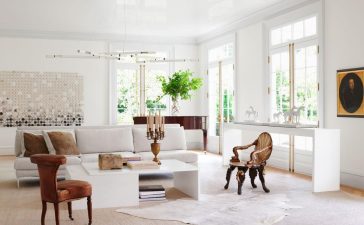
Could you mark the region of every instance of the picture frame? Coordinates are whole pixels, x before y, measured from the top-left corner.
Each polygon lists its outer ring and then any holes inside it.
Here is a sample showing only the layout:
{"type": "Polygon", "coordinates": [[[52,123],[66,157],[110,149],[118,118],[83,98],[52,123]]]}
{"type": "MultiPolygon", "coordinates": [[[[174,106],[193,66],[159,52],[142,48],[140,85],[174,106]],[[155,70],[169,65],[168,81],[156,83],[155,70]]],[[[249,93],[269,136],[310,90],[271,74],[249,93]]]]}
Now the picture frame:
{"type": "Polygon", "coordinates": [[[364,117],[364,67],[359,68],[355,68],[349,69],[337,70],[337,117],[364,117]]]}

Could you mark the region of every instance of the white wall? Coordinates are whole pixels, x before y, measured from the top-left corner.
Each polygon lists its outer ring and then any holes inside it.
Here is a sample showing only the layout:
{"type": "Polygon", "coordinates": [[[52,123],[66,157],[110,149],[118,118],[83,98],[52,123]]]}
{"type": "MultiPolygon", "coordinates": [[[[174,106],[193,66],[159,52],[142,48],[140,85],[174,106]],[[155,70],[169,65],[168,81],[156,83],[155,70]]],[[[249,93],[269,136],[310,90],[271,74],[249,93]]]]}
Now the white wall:
{"type": "MultiPolygon", "coordinates": [[[[57,53],[62,54],[74,54],[76,49],[88,49],[94,51],[107,51],[105,42],[85,41],[55,40],[20,38],[0,38],[0,71],[31,71],[54,72],[76,72],[83,76],[84,82],[84,107],[85,125],[102,125],[108,123],[108,71],[107,62],[103,60],[92,59],[88,60],[82,59],[46,59],[44,55],[57,53]]],[[[15,128],[0,128],[0,155],[13,154],[13,150],[15,137],[15,128]]]]}
{"type": "Polygon", "coordinates": [[[84,82],[84,105],[85,125],[100,125],[108,123],[108,74],[107,61],[95,59],[48,59],[44,56],[48,54],[75,54],[77,49],[91,50],[97,52],[106,50],[106,45],[104,42],[84,41],[57,40],[35,39],[13,38],[0,38],[0,70],[10,71],[14,70],[18,71],[69,72],[76,72],[83,76],[84,82]]]}
{"type": "MultiPolygon", "coordinates": [[[[364,20],[364,15],[362,11],[364,8],[364,1],[358,0],[325,0],[324,5],[324,97],[324,123],[326,128],[341,129],[341,183],[349,185],[364,188],[364,148],[362,144],[362,140],[364,132],[364,118],[338,118],[336,115],[337,110],[336,87],[336,70],[340,69],[360,67],[364,67],[364,32],[361,28],[364,20]]],[[[237,98],[237,119],[240,120],[244,119],[244,113],[249,104],[257,108],[261,115],[267,112],[268,108],[264,108],[266,85],[266,80],[264,68],[263,37],[261,22],[256,24],[237,30],[237,69],[236,73],[237,79],[237,86],[236,90],[237,98]]],[[[330,159],[329,154],[326,158],[330,159]]]]}
{"type": "Polygon", "coordinates": [[[266,121],[264,104],[266,95],[263,94],[266,89],[266,81],[264,73],[265,64],[263,62],[263,27],[261,22],[242,29],[237,32],[237,39],[236,82],[236,115],[237,121],[242,121],[247,119],[245,113],[246,110],[252,105],[258,113],[258,119],[261,121],[266,121]]]}
{"type": "MultiPolygon", "coordinates": [[[[0,71],[23,71],[76,72],[83,76],[84,82],[84,111],[85,121],[84,125],[104,125],[109,123],[109,61],[102,59],[48,59],[44,56],[51,54],[76,54],[76,49],[89,50],[95,52],[107,52],[109,48],[109,43],[101,41],[67,40],[24,38],[16,38],[0,37],[0,71]]],[[[5,154],[12,154],[16,129],[0,128],[0,155],[5,154]]],[[[160,45],[174,50],[175,58],[198,58],[197,46],[193,44],[173,45],[160,45]]],[[[202,107],[199,98],[199,93],[198,91],[191,101],[185,101],[181,103],[182,115],[199,115],[202,107]]],[[[182,69],[189,69],[198,75],[199,69],[198,63],[176,63],[176,65],[171,64],[171,71],[182,69]]],[[[145,43],[138,46],[150,46],[157,46],[145,43]]]]}
{"type": "Polygon", "coordinates": [[[325,93],[325,123],[327,128],[339,128],[341,131],[341,160],[342,182],[351,185],[364,188],[364,162],[363,164],[364,154],[363,138],[364,130],[364,118],[340,118],[336,116],[337,109],[336,86],[336,70],[340,69],[360,67],[364,67],[364,59],[363,55],[364,49],[364,33],[363,26],[364,16],[363,12],[364,6],[364,1],[360,0],[339,0],[333,1],[327,0],[325,3],[325,93]]]}
{"type": "MultiPolygon", "coordinates": [[[[197,90],[199,91],[193,92],[191,100],[184,100],[179,102],[180,108],[180,115],[184,115],[188,116],[193,115],[204,115],[201,103],[201,99],[202,95],[201,90],[197,90]]],[[[176,59],[198,59],[198,49],[196,45],[174,45],[174,54],[176,59]]],[[[189,70],[193,73],[194,77],[198,77],[203,78],[203,77],[200,73],[199,66],[199,62],[175,62],[174,65],[174,71],[190,69],[189,70]]]]}

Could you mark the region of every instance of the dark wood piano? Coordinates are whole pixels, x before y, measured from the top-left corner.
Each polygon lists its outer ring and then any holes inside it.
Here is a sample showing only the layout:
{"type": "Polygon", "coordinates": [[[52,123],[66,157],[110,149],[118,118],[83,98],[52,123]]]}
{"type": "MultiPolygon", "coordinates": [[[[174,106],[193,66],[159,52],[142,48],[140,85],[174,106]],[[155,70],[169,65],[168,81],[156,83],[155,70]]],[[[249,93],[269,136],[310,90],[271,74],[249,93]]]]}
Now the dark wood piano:
{"type": "MultiPolygon", "coordinates": [[[[165,116],[165,123],[168,124],[179,124],[184,127],[184,129],[188,130],[189,129],[202,129],[203,131],[203,136],[204,140],[203,141],[204,145],[204,149],[206,152],[207,142],[207,116],[165,116]]],[[[134,123],[135,124],[146,124],[146,117],[144,116],[136,116],[138,117],[133,117],[134,123]]]]}

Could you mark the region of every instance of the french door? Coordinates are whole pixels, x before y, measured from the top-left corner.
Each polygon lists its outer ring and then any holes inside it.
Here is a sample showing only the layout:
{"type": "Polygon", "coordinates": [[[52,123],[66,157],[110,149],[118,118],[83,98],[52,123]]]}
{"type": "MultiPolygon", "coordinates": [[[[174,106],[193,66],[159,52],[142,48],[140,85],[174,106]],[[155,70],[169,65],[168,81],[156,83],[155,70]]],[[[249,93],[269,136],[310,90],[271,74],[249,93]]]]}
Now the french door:
{"type": "Polygon", "coordinates": [[[209,81],[209,136],[220,136],[223,123],[227,123],[234,120],[234,115],[235,111],[234,106],[234,64],[230,61],[221,61],[216,64],[210,66],[208,71],[209,81]]]}
{"type": "Polygon", "coordinates": [[[300,123],[305,124],[318,124],[318,50],[318,45],[313,41],[307,41],[309,42],[297,43],[299,44],[292,43],[287,46],[282,47],[272,50],[270,56],[270,87],[269,91],[271,108],[270,119],[273,120],[273,114],[280,112],[284,113],[294,107],[301,108],[300,113],[300,123]]]}
{"type": "MultiPolygon", "coordinates": [[[[280,112],[284,113],[295,107],[300,109],[300,124],[318,124],[318,93],[319,89],[318,80],[318,45],[316,40],[310,40],[310,41],[291,43],[278,48],[271,49],[270,54],[270,82],[269,95],[271,107],[270,118],[273,121],[273,114],[280,112]]],[[[278,167],[283,167],[288,166],[288,170],[307,174],[311,174],[312,170],[312,163],[311,159],[312,151],[312,139],[306,137],[283,135],[276,135],[275,142],[277,147],[272,155],[273,164],[278,167]],[[287,164],[281,162],[290,162],[287,164]]]]}

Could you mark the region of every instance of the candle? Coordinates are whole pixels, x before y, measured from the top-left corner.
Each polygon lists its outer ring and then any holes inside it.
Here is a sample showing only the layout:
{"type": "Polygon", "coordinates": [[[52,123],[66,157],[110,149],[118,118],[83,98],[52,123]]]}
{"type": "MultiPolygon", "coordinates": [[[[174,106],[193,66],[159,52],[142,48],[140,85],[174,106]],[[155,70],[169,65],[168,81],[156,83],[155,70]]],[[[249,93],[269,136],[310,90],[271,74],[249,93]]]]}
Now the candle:
{"type": "Polygon", "coordinates": [[[151,126],[152,131],[154,131],[155,127],[155,117],[153,116],[151,116],[151,121],[152,119],[151,126]]]}
{"type": "Polygon", "coordinates": [[[149,132],[149,116],[146,116],[147,122],[146,121],[147,125],[147,132],[149,132]]]}
{"type": "Polygon", "coordinates": [[[162,124],[163,124],[162,126],[163,132],[165,128],[165,117],[163,117],[162,124]]]}
{"type": "Polygon", "coordinates": [[[158,115],[159,119],[158,118],[159,126],[159,130],[163,129],[162,128],[162,124],[161,115],[161,110],[159,110],[159,117],[158,115]]]}
{"type": "Polygon", "coordinates": [[[159,117],[156,113],[156,129],[158,132],[159,128],[159,124],[160,126],[159,121],[159,117]]]}
{"type": "Polygon", "coordinates": [[[149,128],[152,132],[153,130],[153,123],[154,123],[153,119],[151,115],[149,115],[149,128]]]}

